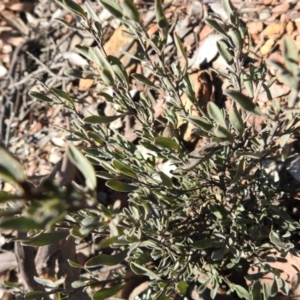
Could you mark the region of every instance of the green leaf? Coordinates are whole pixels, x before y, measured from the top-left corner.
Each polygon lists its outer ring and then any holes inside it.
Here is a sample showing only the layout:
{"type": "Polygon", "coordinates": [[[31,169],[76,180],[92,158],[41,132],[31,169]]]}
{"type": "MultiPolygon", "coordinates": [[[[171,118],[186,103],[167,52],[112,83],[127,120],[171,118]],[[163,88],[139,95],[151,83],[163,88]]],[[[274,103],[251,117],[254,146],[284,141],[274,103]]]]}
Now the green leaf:
{"type": "Polygon", "coordinates": [[[216,278],[213,277],[212,280],[212,287],[210,291],[210,295],[211,299],[214,299],[216,297],[219,287],[219,285],[216,279],[216,278]]]}
{"type": "Polygon", "coordinates": [[[116,242],[118,241],[118,237],[116,236],[111,237],[102,239],[98,245],[98,248],[101,249],[105,248],[112,245],[116,242]]]}
{"type": "Polygon", "coordinates": [[[98,16],[95,12],[93,8],[90,5],[88,1],[85,1],[84,5],[85,5],[87,13],[88,13],[88,16],[96,22],[102,23],[101,22],[101,21],[98,16]]]}
{"type": "Polygon", "coordinates": [[[26,293],[25,298],[26,299],[42,299],[46,296],[50,294],[51,294],[51,292],[37,291],[34,291],[26,293]]]}
{"type": "Polygon", "coordinates": [[[18,284],[4,280],[3,283],[6,287],[12,287],[10,288],[20,289],[20,286],[18,284]]]}
{"type": "Polygon", "coordinates": [[[209,277],[209,278],[204,281],[205,282],[198,280],[202,283],[201,284],[198,289],[198,293],[201,294],[206,290],[207,287],[207,285],[208,287],[211,282],[213,278],[211,277],[209,277]]]}
{"type": "Polygon", "coordinates": [[[231,124],[236,131],[240,136],[243,134],[244,130],[244,124],[241,115],[235,106],[229,111],[229,120],[231,124]]]}
{"type": "Polygon", "coordinates": [[[247,280],[251,281],[255,281],[261,279],[265,274],[266,276],[267,272],[256,272],[258,273],[246,275],[245,278],[247,280]]]}
{"type": "Polygon", "coordinates": [[[211,18],[207,18],[206,17],[205,22],[219,33],[225,38],[227,38],[227,34],[226,33],[223,29],[222,27],[215,19],[211,18]]]}
{"type": "Polygon", "coordinates": [[[119,76],[122,81],[122,82],[128,89],[129,81],[128,76],[125,68],[121,61],[118,58],[111,55],[110,54],[107,58],[108,61],[111,65],[115,73],[119,76]]]}
{"type": "Polygon", "coordinates": [[[131,185],[127,183],[121,182],[123,181],[114,180],[110,180],[106,182],[106,186],[107,186],[112,189],[116,191],[123,192],[132,192],[134,191],[139,187],[131,185]]]}
{"type": "Polygon", "coordinates": [[[141,266],[134,262],[130,262],[130,267],[133,272],[138,275],[143,275],[141,274],[148,276],[150,279],[155,280],[160,280],[162,279],[158,276],[156,274],[145,267],[141,266]]]}
{"type": "Polygon", "coordinates": [[[102,288],[93,295],[93,300],[103,300],[110,299],[109,297],[113,296],[114,295],[124,288],[125,284],[122,285],[110,288],[102,288]]]}
{"type": "Polygon", "coordinates": [[[85,46],[77,45],[75,47],[78,51],[81,54],[87,58],[91,60],[92,60],[92,59],[89,54],[89,47],[85,46]]]}
{"type": "Polygon", "coordinates": [[[286,245],[282,242],[278,234],[272,230],[269,235],[269,238],[271,242],[272,243],[277,247],[281,249],[286,249],[286,245]]]}
{"type": "Polygon", "coordinates": [[[90,231],[89,229],[77,227],[73,227],[70,231],[70,235],[76,238],[82,239],[87,237],[89,235],[90,231]]]}
{"type": "Polygon", "coordinates": [[[162,137],[156,137],[154,141],[155,145],[159,146],[163,148],[177,150],[179,149],[179,146],[176,141],[170,138],[162,137]]]}
{"type": "Polygon", "coordinates": [[[188,116],[188,120],[189,120],[195,125],[203,130],[207,132],[211,132],[214,127],[213,125],[207,118],[195,116],[188,116]]]}
{"type": "Polygon", "coordinates": [[[88,124],[103,124],[110,123],[122,117],[124,117],[124,115],[108,116],[100,116],[95,115],[91,116],[84,118],[84,122],[88,124]]]}
{"type": "Polygon", "coordinates": [[[192,247],[198,249],[206,249],[211,247],[211,240],[207,238],[207,239],[200,240],[196,241],[192,244],[192,247]]]}
{"type": "Polygon", "coordinates": [[[96,187],[97,183],[94,169],[87,159],[84,156],[76,147],[71,144],[69,144],[68,151],[68,156],[72,163],[78,168],[85,178],[86,184],[89,189],[94,190],[96,187]]]}
{"type": "Polygon", "coordinates": [[[128,250],[125,250],[117,254],[113,255],[102,254],[97,256],[90,259],[85,263],[85,267],[107,266],[114,266],[123,262],[127,256],[128,250]]]}
{"type": "Polygon", "coordinates": [[[54,231],[56,232],[52,232],[42,233],[35,237],[26,239],[22,241],[22,244],[26,245],[39,247],[42,246],[51,244],[56,242],[62,239],[65,239],[69,234],[69,232],[67,231],[54,231]]]}
{"type": "Polygon", "coordinates": [[[177,283],[177,289],[179,293],[180,296],[184,296],[186,293],[188,286],[187,282],[185,281],[181,281],[177,283]]]}
{"type": "Polygon", "coordinates": [[[165,174],[166,173],[159,171],[161,172],[158,172],[159,175],[162,181],[163,186],[170,188],[174,187],[173,186],[173,184],[171,178],[165,174]]]}
{"type": "Polygon", "coordinates": [[[64,74],[68,76],[69,76],[80,79],[83,78],[84,78],[83,73],[82,71],[74,69],[68,69],[66,70],[65,70],[64,74]]]}
{"type": "Polygon", "coordinates": [[[160,153],[161,151],[159,148],[152,144],[148,142],[140,142],[141,145],[147,149],[156,153],[160,153]]]}
{"type": "Polygon", "coordinates": [[[98,65],[104,70],[108,70],[107,71],[114,82],[115,79],[115,75],[113,69],[111,65],[103,54],[98,47],[95,48],[89,47],[88,52],[93,61],[98,65]]]}
{"type": "Polygon", "coordinates": [[[225,128],[219,125],[214,129],[214,132],[215,136],[223,140],[224,141],[228,141],[229,143],[233,143],[234,141],[234,136],[225,128]]]}
{"type": "Polygon", "coordinates": [[[231,50],[229,50],[229,45],[223,40],[219,40],[218,42],[217,40],[217,45],[218,51],[220,54],[224,59],[228,65],[233,65],[234,61],[234,59],[233,54],[231,50]]]}
{"type": "MultiPolygon", "coordinates": [[[[76,26],[69,23],[63,19],[59,18],[55,18],[55,20],[73,30],[84,31],[84,29],[76,26]]],[[[59,2],[57,1],[56,1],[57,3],[59,2]]]]}
{"type": "Polygon", "coordinates": [[[218,261],[223,259],[225,255],[228,251],[228,249],[224,246],[222,247],[221,248],[217,250],[212,253],[211,258],[214,261],[218,261]]]}
{"type": "Polygon", "coordinates": [[[38,283],[43,285],[44,286],[52,288],[55,288],[56,287],[56,283],[49,279],[43,278],[41,278],[34,276],[34,280],[38,283]]]}
{"type": "Polygon", "coordinates": [[[112,77],[112,73],[107,69],[101,69],[99,72],[102,80],[104,84],[106,84],[108,86],[113,86],[115,85],[115,81],[113,75],[112,77]]]}
{"type": "Polygon", "coordinates": [[[102,178],[107,180],[116,179],[116,176],[109,173],[110,172],[102,171],[97,171],[96,174],[97,177],[102,178]]]}
{"type": "Polygon", "coordinates": [[[231,28],[228,33],[232,40],[232,41],[238,52],[239,53],[241,53],[243,46],[243,40],[241,36],[240,31],[236,28],[231,28]]]}
{"type": "Polygon", "coordinates": [[[30,94],[29,95],[32,97],[44,102],[51,103],[55,102],[49,97],[41,93],[32,91],[28,93],[30,94]]]}
{"type": "Polygon", "coordinates": [[[262,113],[258,107],[252,102],[250,98],[237,91],[233,90],[226,90],[225,93],[226,94],[234,100],[245,110],[257,115],[261,116],[262,114],[262,113]]]}
{"type": "Polygon", "coordinates": [[[273,273],[273,280],[270,291],[271,292],[271,296],[273,297],[278,293],[278,289],[277,282],[275,278],[275,276],[273,273]]]}
{"type": "Polygon", "coordinates": [[[164,14],[163,8],[162,5],[162,1],[160,0],[155,0],[155,4],[156,20],[159,27],[162,31],[165,38],[166,38],[169,30],[169,25],[167,20],[164,14]]]}
{"type": "Polygon", "coordinates": [[[66,8],[70,11],[76,14],[86,20],[87,18],[87,16],[84,10],[78,4],[71,0],[63,0],[63,3],[66,8]]]}
{"type": "Polygon", "coordinates": [[[223,114],[221,110],[215,103],[210,101],[207,106],[207,110],[209,117],[215,121],[216,123],[225,128],[227,128],[226,122],[223,114]]]}
{"type": "Polygon", "coordinates": [[[288,71],[292,73],[294,77],[297,77],[298,73],[298,51],[293,40],[287,36],[286,35],[283,39],[283,52],[282,50],[285,65],[288,70],[288,71]]]}
{"type": "Polygon", "coordinates": [[[260,283],[259,280],[257,280],[253,283],[252,288],[252,292],[251,290],[252,295],[252,299],[255,300],[262,300],[261,288],[262,288],[260,283]]]}
{"type": "Polygon", "coordinates": [[[179,59],[181,58],[179,57],[183,57],[185,62],[184,70],[182,71],[183,75],[186,73],[188,66],[188,59],[186,53],[184,49],[184,47],[180,39],[176,33],[177,32],[174,32],[174,36],[175,44],[176,46],[179,59]]]}
{"type": "Polygon", "coordinates": [[[16,230],[23,231],[27,231],[37,229],[41,229],[44,227],[43,224],[38,223],[31,219],[23,217],[14,217],[16,218],[11,218],[2,220],[0,223],[0,228],[16,230]]]}
{"type": "Polygon", "coordinates": [[[72,108],[75,110],[75,106],[74,101],[67,93],[61,90],[55,88],[51,88],[51,92],[53,92],[57,97],[65,99],[66,101],[70,103],[72,108]]]}
{"type": "Polygon", "coordinates": [[[124,174],[130,177],[137,178],[137,174],[136,173],[132,168],[127,165],[126,165],[119,161],[115,160],[113,160],[112,163],[113,166],[119,171],[123,174],[124,174]]]}
{"type": "Polygon", "coordinates": [[[118,19],[121,19],[123,16],[122,10],[120,6],[117,2],[109,0],[100,0],[101,4],[115,17],[118,19]]]}
{"type": "Polygon", "coordinates": [[[81,280],[75,280],[77,281],[73,281],[71,285],[73,289],[74,287],[75,289],[77,288],[84,287],[88,284],[87,283],[88,280],[83,281],[81,280]]]}
{"type": "Polygon", "coordinates": [[[78,268],[82,268],[84,267],[80,264],[69,259],[68,258],[68,262],[71,267],[78,268]]]}
{"type": "Polygon", "coordinates": [[[242,78],[244,86],[245,86],[248,93],[250,97],[253,97],[254,96],[254,92],[253,83],[250,75],[246,74],[242,74],[242,78]]]}
{"type": "Polygon", "coordinates": [[[234,285],[232,286],[233,288],[236,292],[239,297],[239,298],[250,299],[251,299],[249,292],[243,287],[239,285],[234,285]]]}
{"type": "Polygon", "coordinates": [[[221,0],[222,6],[224,9],[229,19],[233,16],[233,9],[234,9],[230,1],[231,0],[221,0]]]}
{"type": "Polygon", "coordinates": [[[144,76],[144,75],[136,73],[134,73],[130,76],[134,77],[134,78],[148,86],[152,87],[157,88],[157,86],[144,76]]]}
{"type": "MultiPolygon", "coordinates": [[[[277,284],[280,290],[284,295],[288,295],[289,293],[289,285],[286,281],[281,278],[276,278],[277,284]]],[[[293,279],[292,280],[293,282],[293,279]]]]}
{"type": "Polygon", "coordinates": [[[138,22],[140,21],[140,17],[139,12],[135,6],[132,0],[123,0],[119,2],[120,4],[121,9],[123,14],[123,17],[125,17],[129,20],[134,20],[132,21],[138,22]]]}
{"type": "Polygon", "coordinates": [[[271,295],[271,291],[270,287],[267,283],[263,283],[263,290],[264,300],[269,300],[269,299],[271,295]]]}
{"type": "Polygon", "coordinates": [[[4,178],[5,180],[12,181],[19,183],[23,182],[27,180],[27,177],[23,168],[19,161],[11,154],[4,148],[0,147],[0,158],[1,156],[0,163],[0,177],[4,178]]]}

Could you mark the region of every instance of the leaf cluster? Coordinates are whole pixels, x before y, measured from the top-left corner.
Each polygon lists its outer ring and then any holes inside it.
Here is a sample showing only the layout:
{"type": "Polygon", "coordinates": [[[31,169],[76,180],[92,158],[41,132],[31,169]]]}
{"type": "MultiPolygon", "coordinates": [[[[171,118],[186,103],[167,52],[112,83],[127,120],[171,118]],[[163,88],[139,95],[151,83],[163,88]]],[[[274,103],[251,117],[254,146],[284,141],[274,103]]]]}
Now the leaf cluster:
{"type": "MultiPolygon", "coordinates": [[[[114,1],[100,0],[102,5],[125,25],[128,31],[139,43],[143,51],[135,56],[126,52],[152,74],[147,78],[142,74],[128,74],[118,58],[105,53],[102,42],[102,27],[98,17],[87,2],[81,7],[71,0],[56,0],[59,4],[81,18],[80,28],[59,20],[71,28],[91,32],[98,47],[77,46],[77,51],[91,62],[82,70],[69,69],[66,74],[78,78],[91,78],[100,83],[104,90],[98,95],[117,107],[117,115],[108,117],[95,115],[83,119],[76,113],[75,102],[68,94],[55,88],[49,88],[46,93],[31,92],[31,96],[43,101],[62,104],[76,115],[67,141],[83,141],[82,152],[70,144],[68,156],[85,177],[86,187],[80,187],[74,184],[64,188],[57,187],[53,182],[45,182],[40,189],[29,186],[20,164],[4,150],[7,160],[0,163],[1,176],[16,183],[21,189],[20,195],[0,194],[0,200],[7,205],[1,212],[0,228],[28,230],[28,237],[22,242],[27,245],[41,246],[71,235],[80,241],[92,233],[101,238],[100,248],[110,247],[115,250],[113,255],[102,254],[92,258],[83,266],[71,261],[70,266],[83,268],[88,275],[73,283],[74,288],[92,289],[93,299],[104,299],[117,293],[127,282],[121,272],[116,271],[112,282],[100,281],[89,268],[108,266],[129,267],[137,276],[144,275],[149,277],[153,299],[169,299],[176,294],[184,296],[192,282],[198,282],[200,294],[209,286],[214,299],[220,286],[227,284],[228,290],[245,299],[267,299],[279,292],[288,293],[287,285],[261,254],[268,249],[276,248],[285,257],[299,243],[293,238],[299,229],[298,223],[284,209],[285,186],[287,171],[279,172],[276,161],[285,162],[289,157],[287,142],[298,129],[299,81],[298,54],[291,40],[285,37],[283,50],[284,64],[273,61],[284,83],[291,87],[292,91],[286,107],[273,98],[269,89],[276,79],[266,81],[267,63],[255,64],[247,61],[251,40],[245,26],[228,0],[221,0],[228,17],[228,22],[211,16],[205,21],[223,37],[217,43],[220,54],[228,65],[228,74],[218,74],[229,81],[230,85],[226,92],[229,104],[226,109],[210,102],[205,109],[199,105],[188,70],[188,59],[181,40],[170,28],[160,0],[155,1],[156,19],[159,29],[159,36],[150,37],[132,0],[114,1]],[[128,194],[128,206],[122,209],[118,204],[107,206],[96,201],[96,177],[105,180],[107,188],[128,194]],[[247,277],[254,282],[249,290],[226,279],[228,272],[240,271],[244,259],[258,267],[258,273],[247,277]],[[130,142],[110,126],[111,122],[127,116],[140,124],[137,143],[130,142]],[[193,133],[207,145],[189,153],[178,126],[180,117],[194,125],[193,133]],[[162,118],[156,118],[153,108],[153,91],[164,91],[167,107],[162,118]],[[173,38],[179,59],[167,64],[165,51],[168,35],[173,38]],[[131,93],[132,79],[146,86],[136,100],[131,93]],[[260,95],[264,90],[270,98],[271,104],[267,109],[258,105],[260,95]],[[273,286],[261,285],[259,278],[269,272],[274,274],[273,286]],[[158,160],[166,162],[177,170],[172,173],[160,170],[157,165],[158,160]],[[189,111],[181,101],[183,94],[195,105],[189,111]],[[260,129],[254,128],[252,118],[260,118],[263,124],[260,129]],[[159,123],[171,133],[168,137],[156,128],[159,123]],[[158,58],[155,62],[150,59],[150,51],[156,52],[158,58]],[[92,164],[100,170],[95,173],[92,164]],[[61,227],[68,231],[56,231],[61,227]]],[[[45,280],[36,279],[55,293],[59,288],[45,280]]],[[[25,298],[30,299],[37,296],[29,293],[25,298]]]]}

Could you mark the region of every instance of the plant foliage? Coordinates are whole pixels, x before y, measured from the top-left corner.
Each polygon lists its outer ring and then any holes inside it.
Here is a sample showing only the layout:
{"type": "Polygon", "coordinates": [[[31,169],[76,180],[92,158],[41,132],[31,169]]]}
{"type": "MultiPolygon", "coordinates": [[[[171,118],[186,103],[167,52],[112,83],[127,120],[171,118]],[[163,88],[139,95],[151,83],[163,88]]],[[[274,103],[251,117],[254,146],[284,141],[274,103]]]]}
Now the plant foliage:
{"type": "MultiPolygon", "coordinates": [[[[67,93],[51,87],[46,95],[32,91],[31,96],[43,101],[62,104],[76,115],[68,140],[85,142],[81,152],[71,144],[68,150],[69,158],[85,177],[86,186],[71,185],[64,188],[56,186],[53,182],[44,182],[42,188],[37,189],[28,182],[18,162],[1,148],[6,159],[0,162],[0,173],[3,178],[14,182],[21,188],[18,195],[0,194],[1,203],[8,203],[1,212],[0,228],[26,229],[31,232],[23,243],[37,246],[47,244],[47,236],[43,229],[51,230],[51,242],[65,237],[64,233],[54,230],[60,227],[70,227],[69,234],[80,240],[92,232],[103,238],[102,243],[115,250],[113,255],[100,254],[92,258],[83,266],[70,261],[71,266],[83,268],[88,275],[74,284],[74,288],[88,288],[94,299],[105,299],[120,291],[127,280],[118,271],[109,286],[90,271],[91,267],[111,266],[122,264],[138,275],[147,275],[151,282],[152,299],[170,299],[174,294],[185,295],[190,283],[198,283],[200,292],[209,287],[213,299],[220,286],[227,285],[229,291],[245,299],[257,299],[263,289],[264,300],[280,291],[287,294],[286,285],[282,280],[271,289],[261,287],[258,278],[267,272],[274,273],[274,283],[280,281],[278,274],[260,254],[274,247],[284,256],[289,252],[298,250],[298,243],[294,237],[299,234],[299,225],[284,208],[286,171],[276,176],[277,168],[269,172],[265,167],[266,162],[286,161],[289,157],[287,142],[298,130],[299,114],[299,81],[298,53],[292,41],[285,37],[283,44],[284,64],[274,61],[268,62],[276,67],[283,82],[292,88],[286,106],[274,99],[267,109],[258,106],[259,95],[263,90],[270,94],[269,87],[275,81],[265,82],[267,66],[263,60],[260,65],[247,62],[250,39],[245,26],[228,0],[221,0],[228,17],[228,23],[210,16],[206,22],[223,37],[217,43],[220,54],[228,64],[228,74],[218,74],[229,80],[230,84],[225,93],[229,104],[225,110],[212,102],[204,109],[198,104],[188,71],[188,59],[181,41],[177,34],[171,31],[160,0],[155,0],[156,20],[159,27],[159,36],[150,37],[132,0],[115,1],[100,0],[101,4],[116,18],[121,21],[140,44],[142,50],[136,58],[152,75],[148,78],[141,74],[128,75],[120,60],[105,53],[102,42],[102,29],[99,19],[87,2],[81,7],[71,0],[56,0],[59,4],[81,18],[80,28],[91,33],[98,47],[77,46],[77,50],[90,61],[89,67],[82,71],[68,70],[67,74],[75,77],[92,78],[101,84],[103,89],[99,96],[118,106],[118,114],[112,117],[92,116],[83,119],[76,113],[75,102],[67,93]],[[105,178],[107,187],[128,194],[128,206],[122,209],[117,205],[107,207],[95,199],[96,177],[105,178]],[[138,143],[131,143],[109,126],[112,121],[128,115],[142,126],[137,132],[138,143]],[[257,274],[252,276],[253,285],[248,289],[227,280],[228,272],[242,269],[241,260],[257,266],[257,274]],[[194,125],[194,134],[204,141],[204,146],[190,153],[182,139],[178,123],[180,117],[194,125]],[[160,89],[166,96],[166,110],[163,118],[155,119],[151,92],[160,89]],[[173,38],[179,60],[168,64],[164,59],[168,35],[173,38]],[[146,86],[136,101],[130,92],[133,78],[146,86]],[[176,170],[171,174],[159,170],[156,163],[159,158],[170,163],[176,170]],[[197,115],[186,109],[181,99],[184,94],[192,101],[197,115]],[[252,118],[261,118],[264,124],[259,131],[248,121],[252,118]],[[157,127],[158,122],[171,133],[164,137],[157,127]],[[149,54],[150,50],[157,54],[157,62],[151,61],[149,54]],[[145,158],[140,147],[151,150],[151,154],[145,158]],[[102,170],[94,173],[93,164],[102,170]]],[[[49,285],[47,293],[55,293],[59,288],[49,285]]],[[[26,298],[30,299],[35,295],[28,293],[26,298]]]]}

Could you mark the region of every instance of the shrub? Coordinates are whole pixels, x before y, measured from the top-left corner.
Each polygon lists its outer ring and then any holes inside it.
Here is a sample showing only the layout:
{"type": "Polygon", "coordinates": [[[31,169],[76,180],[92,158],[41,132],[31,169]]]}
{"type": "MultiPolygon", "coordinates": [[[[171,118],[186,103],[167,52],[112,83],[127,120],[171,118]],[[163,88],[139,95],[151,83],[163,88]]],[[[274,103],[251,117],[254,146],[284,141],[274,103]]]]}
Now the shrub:
{"type": "MultiPolygon", "coordinates": [[[[93,78],[103,87],[99,96],[116,106],[118,112],[116,116],[93,115],[83,119],[77,114],[74,100],[65,92],[50,87],[46,93],[31,92],[31,96],[43,101],[61,104],[75,115],[68,141],[81,141],[80,151],[70,144],[67,155],[84,176],[86,184],[83,188],[75,184],[60,187],[50,180],[44,182],[37,188],[28,182],[20,164],[2,148],[1,174],[5,179],[15,182],[20,188],[19,195],[0,194],[3,205],[0,227],[28,231],[24,244],[38,246],[48,244],[71,235],[79,242],[92,233],[101,238],[101,246],[113,249],[112,255],[101,253],[82,266],[70,260],[70,266],[83,268],[86,273],[72,285],[74,289],[87,289],[94,299],[104,299],[117,294],[127,282],[121,272],[115,271],[111,280],[102,282],[90,269],[95,267],[121,265],[139,276],[147,276],[151,283],[152,299],[171,299],[175,294],[185,296],[190,284],[198,282],[198,292],[202,293],[208,286],[213,299],[221,286],[227,285],[227,290],[245,299],[258,299],[261,289],[265,300],[279,292],[288,294],[288,288],[278,271],[268,263],[276,258],[260,255],[269,249],[276,248],[284,258],[289,252],[296,255],[298,244],[297,237],[299,225],[286,208],[287,194],[285,187],[290,179],[287,170],[291,161],[288,142],[298,130],[299,82],[298,54],[290,38],[283,39],[283,64],[273,61],[283,82],[292,89],[286,104],[273,99],[269,107],[258,106],[259,95],[263,90],[270,94],[269,89],[276,79],[266,82],[267,65],[263,61],[258,65],[248,61],[250,40],[245,26],[229,1],[223,0],[222,4],[228,16],[227,23],[213,16],[205,21],[223,37],[217,43],[219,52],[228,65],[228,74],[218,74],[229,80],[230,85],[225,92],[228,104],[225,109],[210,101],[206,107],[201,107],[188,72],[189,62],[179,37],[170,28],[160,0],[155,1],[156,21],[159,27],[159,36],[150,37],[140,19],[139,13],[131,0],[118,1],[100,0],[103,6],[126,26],[126,30],[138,41],[142,51],[132,57],[152,74],[148,78],[141,74],[128,74],[118,58],[105,53],[102,42],[102,29],[100,21],[87,2],[83,9],[71,0],[57,0],[58,3],[81,18],[80,28],[91,33],[98,47],[76,46],[77,50],[91,62],[82,70],[68,70],[66,74],[79,78],[93,78]],[[106,186],[115,191],[127,193],[128,205],[122,208],[118,202],[111,206],[98,202],[96,195],[96,177],[105,180],[106,186]],[[126,116],[141,126],[135,133],[138,137],[137,143],[130,142],[110,126],[113,121],[126,116]],[[246,276],[253,283],[249,288],[230,281],[227,274],[242,270],[242,260],[257,267],[258,273],[246,276]],[[179,119],[194,125],[193,134],[203,145],[190,153],[178,125],[179,119]],[[153,108],[154,94],[157,90],[166,96],[164,116],[156,119],[153,108]],[[172,35],[178,59],[171,63],[165,61],[165,51],[168,35],[172,35]],[[134,79],[145,86],[144,90],[133,98],[130,85],[134,79]],[[259,278],[269,272],[274,273],[273,286],[261,285],[259,278]],[[260,117],[262,125],[258,131],[249,120],[260,117]],[[188,110],[181,99],[184,94],[194,105],[188,110]],[[157,161],[167,162],[169,169],[159,170],[157,161]],[[151,61],[149,54],[150,50],[157,54],[157,61],[151,61]],[[55,231],[61,228],[69,228],[69,231],[55,231]],[[162,124],[163,131],[158,129],[158,124],[162,124]],[[146,148],[148,155],[142,153],[146,148]],[[97,167],[96,173],[92,165],[97,167]]],[[[67,295],[70,290],[63,290],[47,280],[37,279],[49,289],[28,293],[27,298],[60,292],[67,295]]]]}

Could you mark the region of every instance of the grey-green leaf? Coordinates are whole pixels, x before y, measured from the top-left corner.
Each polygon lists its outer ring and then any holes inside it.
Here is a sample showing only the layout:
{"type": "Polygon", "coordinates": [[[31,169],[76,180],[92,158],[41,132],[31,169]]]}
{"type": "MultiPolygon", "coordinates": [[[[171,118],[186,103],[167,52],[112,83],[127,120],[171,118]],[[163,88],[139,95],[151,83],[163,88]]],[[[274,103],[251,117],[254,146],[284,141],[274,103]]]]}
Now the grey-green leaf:
{"type": "Polygon", "coordinates": [[[195,241],[192,245],[193,248],[200,249],[206,249],[211,247],[211,240],[209,239],[203,239],[201,240],[195,241]]]}
{"type": "Polygon", "coordinates": [[[75,109],[75,107],[74,100],[65,92],[56,88],[51,88],[51,90],[57,97],[65,99],[66,101],[70,103],[72,108],[75,109]]]}
{"type": "Polygon", "coordinates": [[[231,0],[221,0],[222,6],[224,9],[229,19],[233,16],[233,7],[230,1],[231,0]]]}
{"type": "Polygon", "coordinates": [[[160,172],[158,173],[162,181],[163,186],[170,188],[174,186],[173,185],[171,178],[163,172],[160,172]]]}
{"type": "Polygon", "coordinates": [[[49,97],[41,93],[32,91],[33,92],[29,92],[29,94],[30,96],[35,98],[39,100],[44,102],[53,103],[53,100],[49,97]]]}
{"type": "Polygon", "coordinates": [[[188,59],[186,53],[184,49],[184,47],[180,39],[176,33],[175,31],[174,33],[174,37],[175,43],[177,50],[177,52],[180,59],[180,55],[181,56],[184,58],[185,64],[184,70],[183,73],[184,74],[186,73],[188,66],[188,59]]]}
{"type": "Polygon", "coordinates": [[[188,116],[188,120],[189,120],[194,124],[203,130],[207,132],[211,132],[213,128],[213,125],[207,118],[195,116],[188,116]]]}
{"type": "Polygon", "coordinates": [[[169,28],[169,25],[167,20],[164,14],[164,13],[161,0],[155,0],[155,4],[156,20],[159,27],[163,32],[165,37],[167,36],[169,28]]]}
{"type": "Polygon", "coordinates": [[[82,71],[74,69],[68,69],[66,70],[65,70],[64,74],[68,76],[69,76],[80,79],[83,78],[84,78],[83,73],[82,71]]]}
{"type": "Polygon", "coordinates": [[[226,122],[223,114],[221,110],[215,103],[210,101],[207,106],[207,110],[209,117],[213,119],[216,123],[225,128],[227,128],[226,122]]]}
{"type": "Polygon", "coordinates": [[[227,38],[226,32],[224,30],[216,20],[212,18],[207,18],[206,17],[205,22],[219,33],[225,38],[227,38]]]}
{"type": "Polygon", "coordinates": [[[101,4],[115,17],[119,19],[121,19],[123,16],[122,10],[120,6],[117,2],[109,0],[100,0],[101,4]]]}
{"type": "Polygon", "coordinates": [[[114,255],[101,254],[90,259],[85,263],[85,267],[107,266],[114,266],[123,262],[127,256],[128,250],[124,250],[124,251],[114,255]]]}
{"type": "Polygon", "coordinates": [[[243,287],[239,285],[234,284],[232,287],[233,287],[233,288],[236,292],[239,297],[239,298],[243,298],[248,300],[248,299],[250,300],[251,298],[249,292],[243,287]]]}
{"type": "Polygon", "coordinates": [[[226,94],[234,100],[245,110],[254,114],[261,116],[262,114],[262,113],[258,107],[252,102],[250,98],[244,95],[238,91],[232,90],[226,90],[225,93],[226,94]]]}
{"type": "Polygon", "coordinates": [[[132,0],[123,0],[119,2],[120,4],[121,10],[122,8],[123,17],[125,17],[129,20],[134,20],[132,21],[138,22],[140,21],[140,17],[138,9],[135,6],[132,0]]]}
{"type": "Polygon", "coordinates": [[[126,165],[123,163],[117,160],[113,160],[112,163],[113,166],[119,171],[123,174],[124,174],[130,177],[137,178],[137,174],[136,173],[130,166],[126,165]]]}
{"type": "Polygon", "coordinates": [[[145,267],[141,266],[134,262],[131,262],[130,265],[131,270],[135,273],[139,275],[143,274],[149,276],[150,279],[159,280],[160,280],[160,277],[158,276],[153,272],[145,267]]]}
{"type": "Polygon", "coordinates": [[[116,180],[108,180],[110,181],[106,182],[106,186],[107,186],[112,189],[116,191],[125,192],[132,192],[136,190],[137,188],[137,186],[136,186],[116,180]]]}
{"type": "Polygon", "coordinates": [[[159,146],[163,148],[177,150],[179,149],[179,146],[176,141],[170,138],[162,137],[156,137],[154,141],[155,145],[159,146]]]}
{"type": "Polygon", "coordinates": [[[224,40],[220,40],[218,41],[217,42],[217,47],[220,54],[224,59],[228,65],[232,65],[234,63],[234,59],[233,54],[230,50],[228,45],[224,40]]]}
{"type": "Polygon", "coordinates": [[[0,223],[0,228],[9,229],[15,230],[26,231],[37,229],[41,229],[44,227],[43,224],[38,223],[32,219],[31,219],[24,217],[18,217],[14,218],[11,218],[2,220],[0,223]]]}
{"type": "Polygon", "coordinates": [[[68,10],[76,14],[86,20],[87,18],[86,12],[81,8],[78,4],[71,0],[63,0],[63,3],[65,7],[67,7],[68,10]]]}
{"type": "Polygon", "coordinates": [[[55,232],[50,232],[42,233],[35,237],[26,239],[22,241],[22,244],[26,245],[39,247],[42,246],[48,245],[56,242],[67,237],[69,234],[69,232],[67,231],[53,231],[55,232]]]}
{"type": "Polygon", "coordinates": [[[46,296],[50,294],[51,294],[51,292],[37,291],[34,291],[26,293],[25,298],[26,299],[42,299],[46,296]]]}
{"type": "Polygon", "coordinates": [[[282,242],[278,234],[272,230],[269,235],[270,241],[276,246],[281,249],[286,249],[286,245],[282,242]]]}
{"type": "Polygon", "coordinates": [[[124,83],[126,87],[128,87],[129,81],[127,73],[125,68],[121,61],[116,57],[111,55],[110,54],[107,58],[108,61],[111,65],[115,73],[119,76],[122,81],[123,85],[124,83]]]}
{"type": "Polygon", "coordinates": [[[157,88],[154,83],[153,83],[147,78],[143,75],[141,74],[135,73],[134,72],[131,76],[138,80],[139,81],[151,87],[157,88]]]}
{"type": "Polygon", "coordinates": [[[94,169],[90,163],[84,156],[76,147],[71,144],[69,144],[68,151],[68,156],[71,161],[81,172],[85,178],[86,184],[89,189],[94,190],[97,184],[96,179],[95,173],[94,169]]]}
{"type": "Polygon", "coordinates": [[[255,280],[255,281],[252,286],[252,292],[251,290],[252,295],[252,299],[262,300],[262,296],[260,291],[261,289],[261,285],[259,281],[260,280],[255,280]]]}
{"type": "Polygon", "coordinates": [[[102,288],[93,295],[93,300],[103,300],[110,299],[110,297],[114,295],[124,288],[125,284],[122,285],[118,286],[117,286],[110,288],[102,288]]]}
{"type": "Polygon", "coordinates": [[[241,115],[235,106],[229,111],[229,120],[231,124],[236,131],[240,136],[243,134],[244,130],[244,124],[241,115]]]}
{"type": "Polygon", "coordinates": [[[125,115],[108,116],[98,116],[94,115],[92,116],[86,117],[84,120],[85,123],[90,124],[103,124],[110,123],[124,116],[125,115]]]}
{"type": "Polygon", "coordinates": [[[296,77],[297,77],[298,71],[298,51],[293,40],[287,36],[285,36],[283,40],[283,56],[285,65],[288,70],[296,77]]]}
{"type": "Polygon", "coordinates": [[[19,161],[4,148],[0,147],[0,158],[1,156],[0,163],[0,177],[4,178],[5,180],[17,182],[23,182],[27,180],[27,177],[23,168],[19,161]]]}
{"type": "Polygon", "coordinates": [[[227,142],[232,143],[234,142],[234,136],[225,128],[219,125],[215,128],[214,127],[214,132],[215,136],[225,141],[229,141],[227,142]]]}

